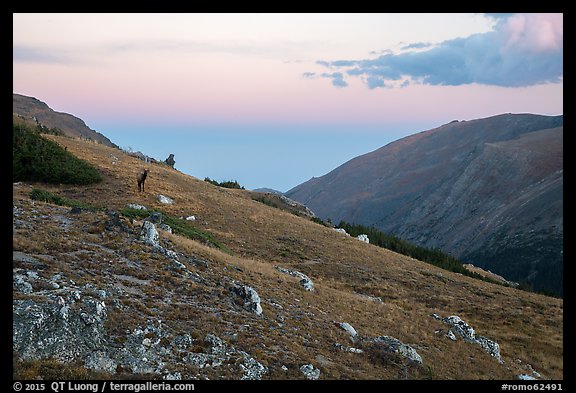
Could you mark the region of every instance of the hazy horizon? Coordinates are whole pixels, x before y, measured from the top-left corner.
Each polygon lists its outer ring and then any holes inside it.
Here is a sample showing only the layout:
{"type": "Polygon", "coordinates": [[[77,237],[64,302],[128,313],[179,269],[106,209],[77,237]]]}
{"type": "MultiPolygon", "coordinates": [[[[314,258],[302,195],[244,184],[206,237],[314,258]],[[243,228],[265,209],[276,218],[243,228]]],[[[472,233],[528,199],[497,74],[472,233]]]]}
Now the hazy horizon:
{"type": "Polygon", "coordinates": [[[374,150],[400,138],[456,120],[469,120],[507,113],[563,114],[563,14],[13,14],[13,92],[38,98],[57,111],[73,114],[121,147],[129,147],[161,160],[173,152],[178,170],[200,178],[237,181],[248,189],[267,187],[285,191],[315,176],[321,176],[352,158],[374,150]]]}

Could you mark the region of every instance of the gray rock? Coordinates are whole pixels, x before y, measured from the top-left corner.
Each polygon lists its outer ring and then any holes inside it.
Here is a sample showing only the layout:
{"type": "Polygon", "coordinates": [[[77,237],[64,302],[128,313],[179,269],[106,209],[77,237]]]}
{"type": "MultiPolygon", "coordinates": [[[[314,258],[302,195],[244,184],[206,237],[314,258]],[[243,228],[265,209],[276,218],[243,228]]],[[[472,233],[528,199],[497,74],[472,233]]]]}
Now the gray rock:
{"type": "Polygon", "coordinates": [[[300,278],[300,282],[299,280],[300,285],[302,285],[305,290],[309,291],[313,291],[314,289],[314,285],[312,280],[306,275],[298,271],[286,269],[281,267],[276,266],[275,268],[279,271],[286,274],[290,275],[294,277],[300,278]]]}
{"type": "Polygon", "coordinates": [[[349,323],[345,322],[335,322],[335,324],[350,334],[352,339],[353,339],[357,336],[357,332],[356,331],[349,323]]]}
{"type": "Polygon", "coordinates": [[[453,330],[448,330],[447,334],[446,335],[450,340],[455,341],[457,340],[457,338],[453,332],[451,331],[453,330]]]}
{"type": "Polygon", "coordinates": [[[300,367],[301,372],[307,379],[312,380],[318,380],[320,376],[320,370],[316,368],[311,364],[305,364],[300,367]]]}
{"type": "Polygon", "coordinates": [[[141,210],[148,210],[145,206],[137,204],[132,203],[128,203],[130,204],[127,204],[127,207],[134,209],[141,210]]]}
{"type": "Polygon", "coordinates": [[[33,292],[33,288],[31,284],[25,280],[25,277],[17,274],[13,276],[13,288],[14,288],[20,292],[25,293],[31,293],[33,292]]]}
{"type": "Polygon", "coordinates": [[[106,318],[105,305],[101,302],[85,296],[80,305],[72,309],[65,305],[49,302],[38,302],[30,300],[13,300],[13,350],[19,352],[24,359],[31,359],[52,358],[64,362],[71,362],[82,358],[105,345],[104,323],[106,318]]]}
{"type": "Polygon", "coordinates": [[[411,361],[422,364],[422,359],[415,349],[410,346],[403,343],[399,340],[393,337],[387,336],[380,336],[371,340],[372,342],[383,345],[388,350],[398,353],[405,357],[411,361]]]}
{"type": "Polygon", "coordinates": [[[160,203],[167,204],[172,204],[174,203],[173,199],[170,198],[161,194],[160,193],[157,197],[157,198],[160,203]]]}
{"type": "Polygon", "coordinates": [[[117,368],[117,363],[113,360],[109,358],[105,351],[94,351],[96,352],[89,353],[85,360],[85,368],[97,371],[102,371],[110,373],[115,373],[117,368]]]}
{"type": "Polygon", "coordinates": [[[241,380],[260,380],[269,369],[258,362],[246,352],[237,349],[229,345],[218,337],[212,334],[208,334],[204,340],[208,347],[207,353],[188,353],[184,360],[188,363],[200,369],[207,367],[220,367],[233,357],[242,357],[242,362],[238,365],[242,374],[241,380]]]}
{"type": "Polygon", "coordinates": [[[150,221],[144,221],[141,230],[140,237],[144,242],[153,246],[159,246],[159,235],[154,224],[150,221]]]}
{"type": "Polygon", "coordinates": [[[233,292],[242,299],[244,300],[244,308],[254,313],[258,316],[262,314],[262,308],[260,302],[260,298],[258,294],[252,287],[245,285],[239,284],[241,285],[235,284],[232,288],[233,292]]]}
{"type": "Polygon", "coordinates": [[[485,351],[502,363],[499,344],[483,336],[476,336],[474,329],[459,317],[454,315],[443,319],[444,322],[452,327],[451,330],[454,334],[458,334],[467,342],[480,345],[485,351]]]}
{"type": "Polygon", "coordinates": [[[465,322],[459,317],[454,315],[455,316],[450,316],[443,319],[443,321],[452,327],[453,332],[458,334],[466,341],[471,343],[475,342],[475,332],[473,328],[465,322]]]}
{"type": "Polygon", "coordinates": [[[170,154],[169,156],[164,162],[172,168],[174,168],[175,162],[174,158],[174,154],[170,154]]]}

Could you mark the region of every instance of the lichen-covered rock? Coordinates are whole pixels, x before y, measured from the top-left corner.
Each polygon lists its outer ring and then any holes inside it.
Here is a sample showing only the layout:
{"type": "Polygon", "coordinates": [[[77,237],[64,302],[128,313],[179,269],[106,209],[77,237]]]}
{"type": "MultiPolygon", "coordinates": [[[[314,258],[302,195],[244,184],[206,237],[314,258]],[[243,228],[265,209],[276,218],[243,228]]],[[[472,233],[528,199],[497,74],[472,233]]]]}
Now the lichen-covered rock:
{"type": "Polygon", "coordinates": [[[154,224],[150,221],[144,221],[142,227],[140,235],[141,240],[150,245],[155,246],[159,246],[159,235],[154,224]]]}
{"type": "Polygon", "coordinates": [[[59,302],[38,302],[31,300],[13,300],[13,350],[19,352],[22,357],[29,359],[53,358],[65,362],[71,362],[101,348],[106,344],[106,338],[104,332],[104,322],[106,318],[106,307],[104,302],[88,297],[83,297],[82,301],[73,308],[59,302]]]}

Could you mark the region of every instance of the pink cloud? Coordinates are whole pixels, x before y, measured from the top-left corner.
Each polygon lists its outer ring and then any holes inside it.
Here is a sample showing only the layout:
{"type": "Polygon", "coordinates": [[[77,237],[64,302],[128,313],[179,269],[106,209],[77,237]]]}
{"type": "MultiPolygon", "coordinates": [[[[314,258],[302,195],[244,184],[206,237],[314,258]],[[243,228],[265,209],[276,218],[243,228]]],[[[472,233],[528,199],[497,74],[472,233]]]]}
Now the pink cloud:
{"type": "Polygon", "coordinates": [[[515,49],[530,52],[549,52],[563,49],[563,14],[514,14],[505,20],[501,30],[505,41],[504,50],[515,49]]]}

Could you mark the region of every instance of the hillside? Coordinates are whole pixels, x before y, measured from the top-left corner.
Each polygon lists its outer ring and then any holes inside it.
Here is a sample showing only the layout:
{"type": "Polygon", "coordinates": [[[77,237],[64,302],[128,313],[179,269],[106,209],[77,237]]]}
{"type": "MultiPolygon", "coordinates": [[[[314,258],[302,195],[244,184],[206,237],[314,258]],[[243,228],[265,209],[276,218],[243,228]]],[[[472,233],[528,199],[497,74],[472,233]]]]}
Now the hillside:
{"type": "Polygon", "coordinates": [[[441,249],[466,262],[502,275],[508,280],[525,283],[537,289],[562,294],[563,196],[563,116],[544,116],[525,114],[506,114],[483,119],[454,122],[398,140],[370,153],[355,158],[321,177],[312,179],[286,192],[288,197],[306,205],[320,217],[337,223],[341,220],[371,226],[423,246],[441,249]]]}
{"type": "Polygon", "coordinates": [[[98,168],[104,180],[94,185],[84,186],[14,183],[13,188],[13,339],[14,376],[23,379],[96,378],[243,379],[479,379],[516,380],[521,375],[544,379],[563,379],[563,301],[462,276],[346,236],[309,220],[252,199],[252,192],[218,187],[160,164],[151,164],[145,192],[139,194],[135,176],[144,163],[114,148],[59,136],[46,136],[98,168]],[[154,214],[155,225],[125,207],[131,203],[163,211],[164,222],[193,227],[208,240],[195,240],[165,231],[154,214]],[[85,205],[73,208],[30,199],[34,187],[85,205]],[[163,204],[157,199],[160,194],[172,199],[174,204],[163,204]],[[194,215],[195,221],[179,220],[194,215]],[[303,286],[312,283],[311,292],[303,286]]]}
{"type": "Polygon", "coordinates": [[[33,126],[39,124],[49,128],[56,128],[62,131],[66,135],[75,138],[83,138],[95,141],[111,147],[118,147],[107,138],[107,137],[96,131],[89,128],[84,121],[68,113],[57,112],[53,110],[45,103],[35,98],[13,93],[13,114],[26,123],[33,126]]]}

